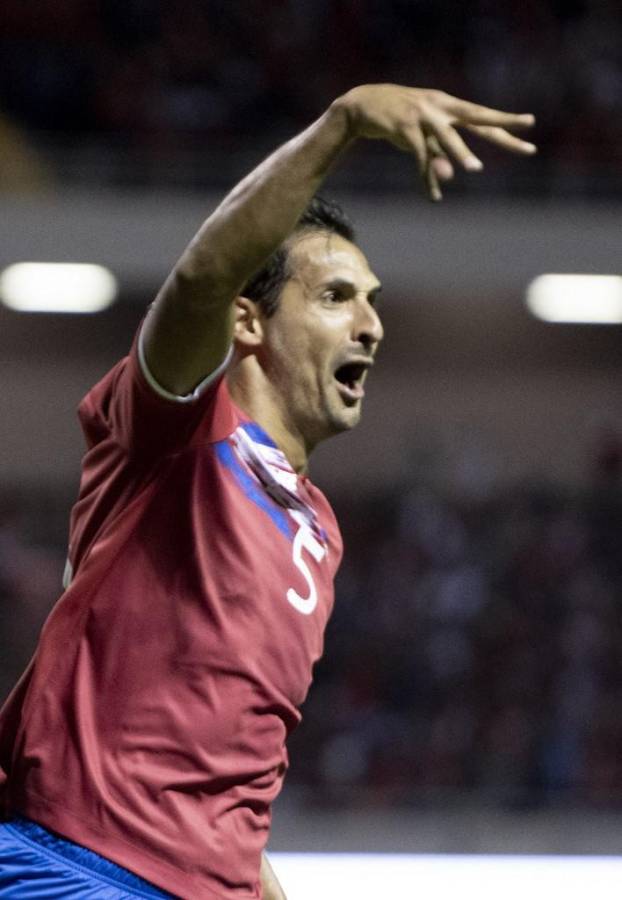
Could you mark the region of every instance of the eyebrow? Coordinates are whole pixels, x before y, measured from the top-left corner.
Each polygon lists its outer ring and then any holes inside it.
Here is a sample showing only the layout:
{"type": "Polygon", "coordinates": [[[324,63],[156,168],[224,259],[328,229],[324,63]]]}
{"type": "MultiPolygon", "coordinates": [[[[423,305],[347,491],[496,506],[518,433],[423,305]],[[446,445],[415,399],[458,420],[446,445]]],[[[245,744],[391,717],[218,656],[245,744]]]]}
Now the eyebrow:
{"type": "MultiPolygon", "coordinates": [[[[329,289],[337,290],[342,289],[356,289],[356,285],[350,280],[342,278],[335,278],[321,285],[322,290],[329,289]]],[[[367,293],[368,298],[377,295],[382,289],[382,285],[379,281],[378,284],[369,290],[367,293]]]]}

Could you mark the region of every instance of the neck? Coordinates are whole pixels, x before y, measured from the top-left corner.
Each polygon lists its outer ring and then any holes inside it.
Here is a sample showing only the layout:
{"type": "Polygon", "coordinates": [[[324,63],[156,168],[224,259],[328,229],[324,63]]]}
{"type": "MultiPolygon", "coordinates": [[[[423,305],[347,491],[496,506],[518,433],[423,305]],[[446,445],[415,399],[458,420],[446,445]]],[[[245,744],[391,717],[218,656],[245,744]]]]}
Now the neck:
{"type": "Polygon", "coordinates": [[[229,371],[227,378],[228,387],[233,401],[248,417],[259,425],[272,439],[283,453],[295,472],[301,475],[307,471],[310,450],[303,437],[292,424],[286,420],[286,414],[279,393],[261,370],[254,363],[251,357],[236,362],[229,371]]]}

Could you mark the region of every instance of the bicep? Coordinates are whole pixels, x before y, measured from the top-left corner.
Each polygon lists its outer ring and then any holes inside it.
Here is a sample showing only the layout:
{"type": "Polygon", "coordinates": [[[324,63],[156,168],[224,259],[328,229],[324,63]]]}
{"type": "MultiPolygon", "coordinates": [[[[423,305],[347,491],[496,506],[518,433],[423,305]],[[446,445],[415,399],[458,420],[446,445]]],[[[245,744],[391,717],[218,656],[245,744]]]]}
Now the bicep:
{"type": "Polygon", "coordinates": [[[178,396],[186,396],[223,362],[231,345],[233,334],[234,312],[233,298],[215,300],[209,296],[209,286],[186,283],[182,274],[176,269],[166,281],[143,323],[142,332],[142,349],[148,370],[162,388],[178,396]]]}

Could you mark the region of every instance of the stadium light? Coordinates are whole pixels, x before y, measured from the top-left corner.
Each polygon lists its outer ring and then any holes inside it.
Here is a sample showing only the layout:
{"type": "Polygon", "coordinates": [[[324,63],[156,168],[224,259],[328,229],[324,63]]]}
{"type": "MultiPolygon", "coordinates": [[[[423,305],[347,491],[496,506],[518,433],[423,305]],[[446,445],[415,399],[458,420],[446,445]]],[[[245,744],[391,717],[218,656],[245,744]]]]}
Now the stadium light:
{"type": "Polygon", "coordinates": [[[109,270],[99,265],[80,263],[57,263],[21,262],[9,266],[0,275],[0,299],[5,306],[21,312],[68,313],[94,313],[109,307],[117,297],[118,287],[115,277],[109,270]]]}
{"type": "Polygon", "coordinates": [[[527,288],[526,299],[527,306],[534,316],[547,322],[593,324],[622,324],[622,276],[608,275],[566,274],[544,274],[533,280],[527,288]]]}

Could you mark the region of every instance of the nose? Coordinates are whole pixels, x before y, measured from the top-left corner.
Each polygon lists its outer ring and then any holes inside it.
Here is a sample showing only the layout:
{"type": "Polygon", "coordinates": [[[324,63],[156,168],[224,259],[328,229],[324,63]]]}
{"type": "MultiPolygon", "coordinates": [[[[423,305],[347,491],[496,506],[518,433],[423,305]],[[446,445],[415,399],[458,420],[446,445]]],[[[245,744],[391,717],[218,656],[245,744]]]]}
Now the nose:
{"type": "Polygon", "coordinates": [[[355,339],[364,345],[367,349],[374,348],[384,338],[384,329],[379,315],[377,311],[367,298],[360,298],[360,303],[357,304],[357,310],[354,322],[355,339]]]}

